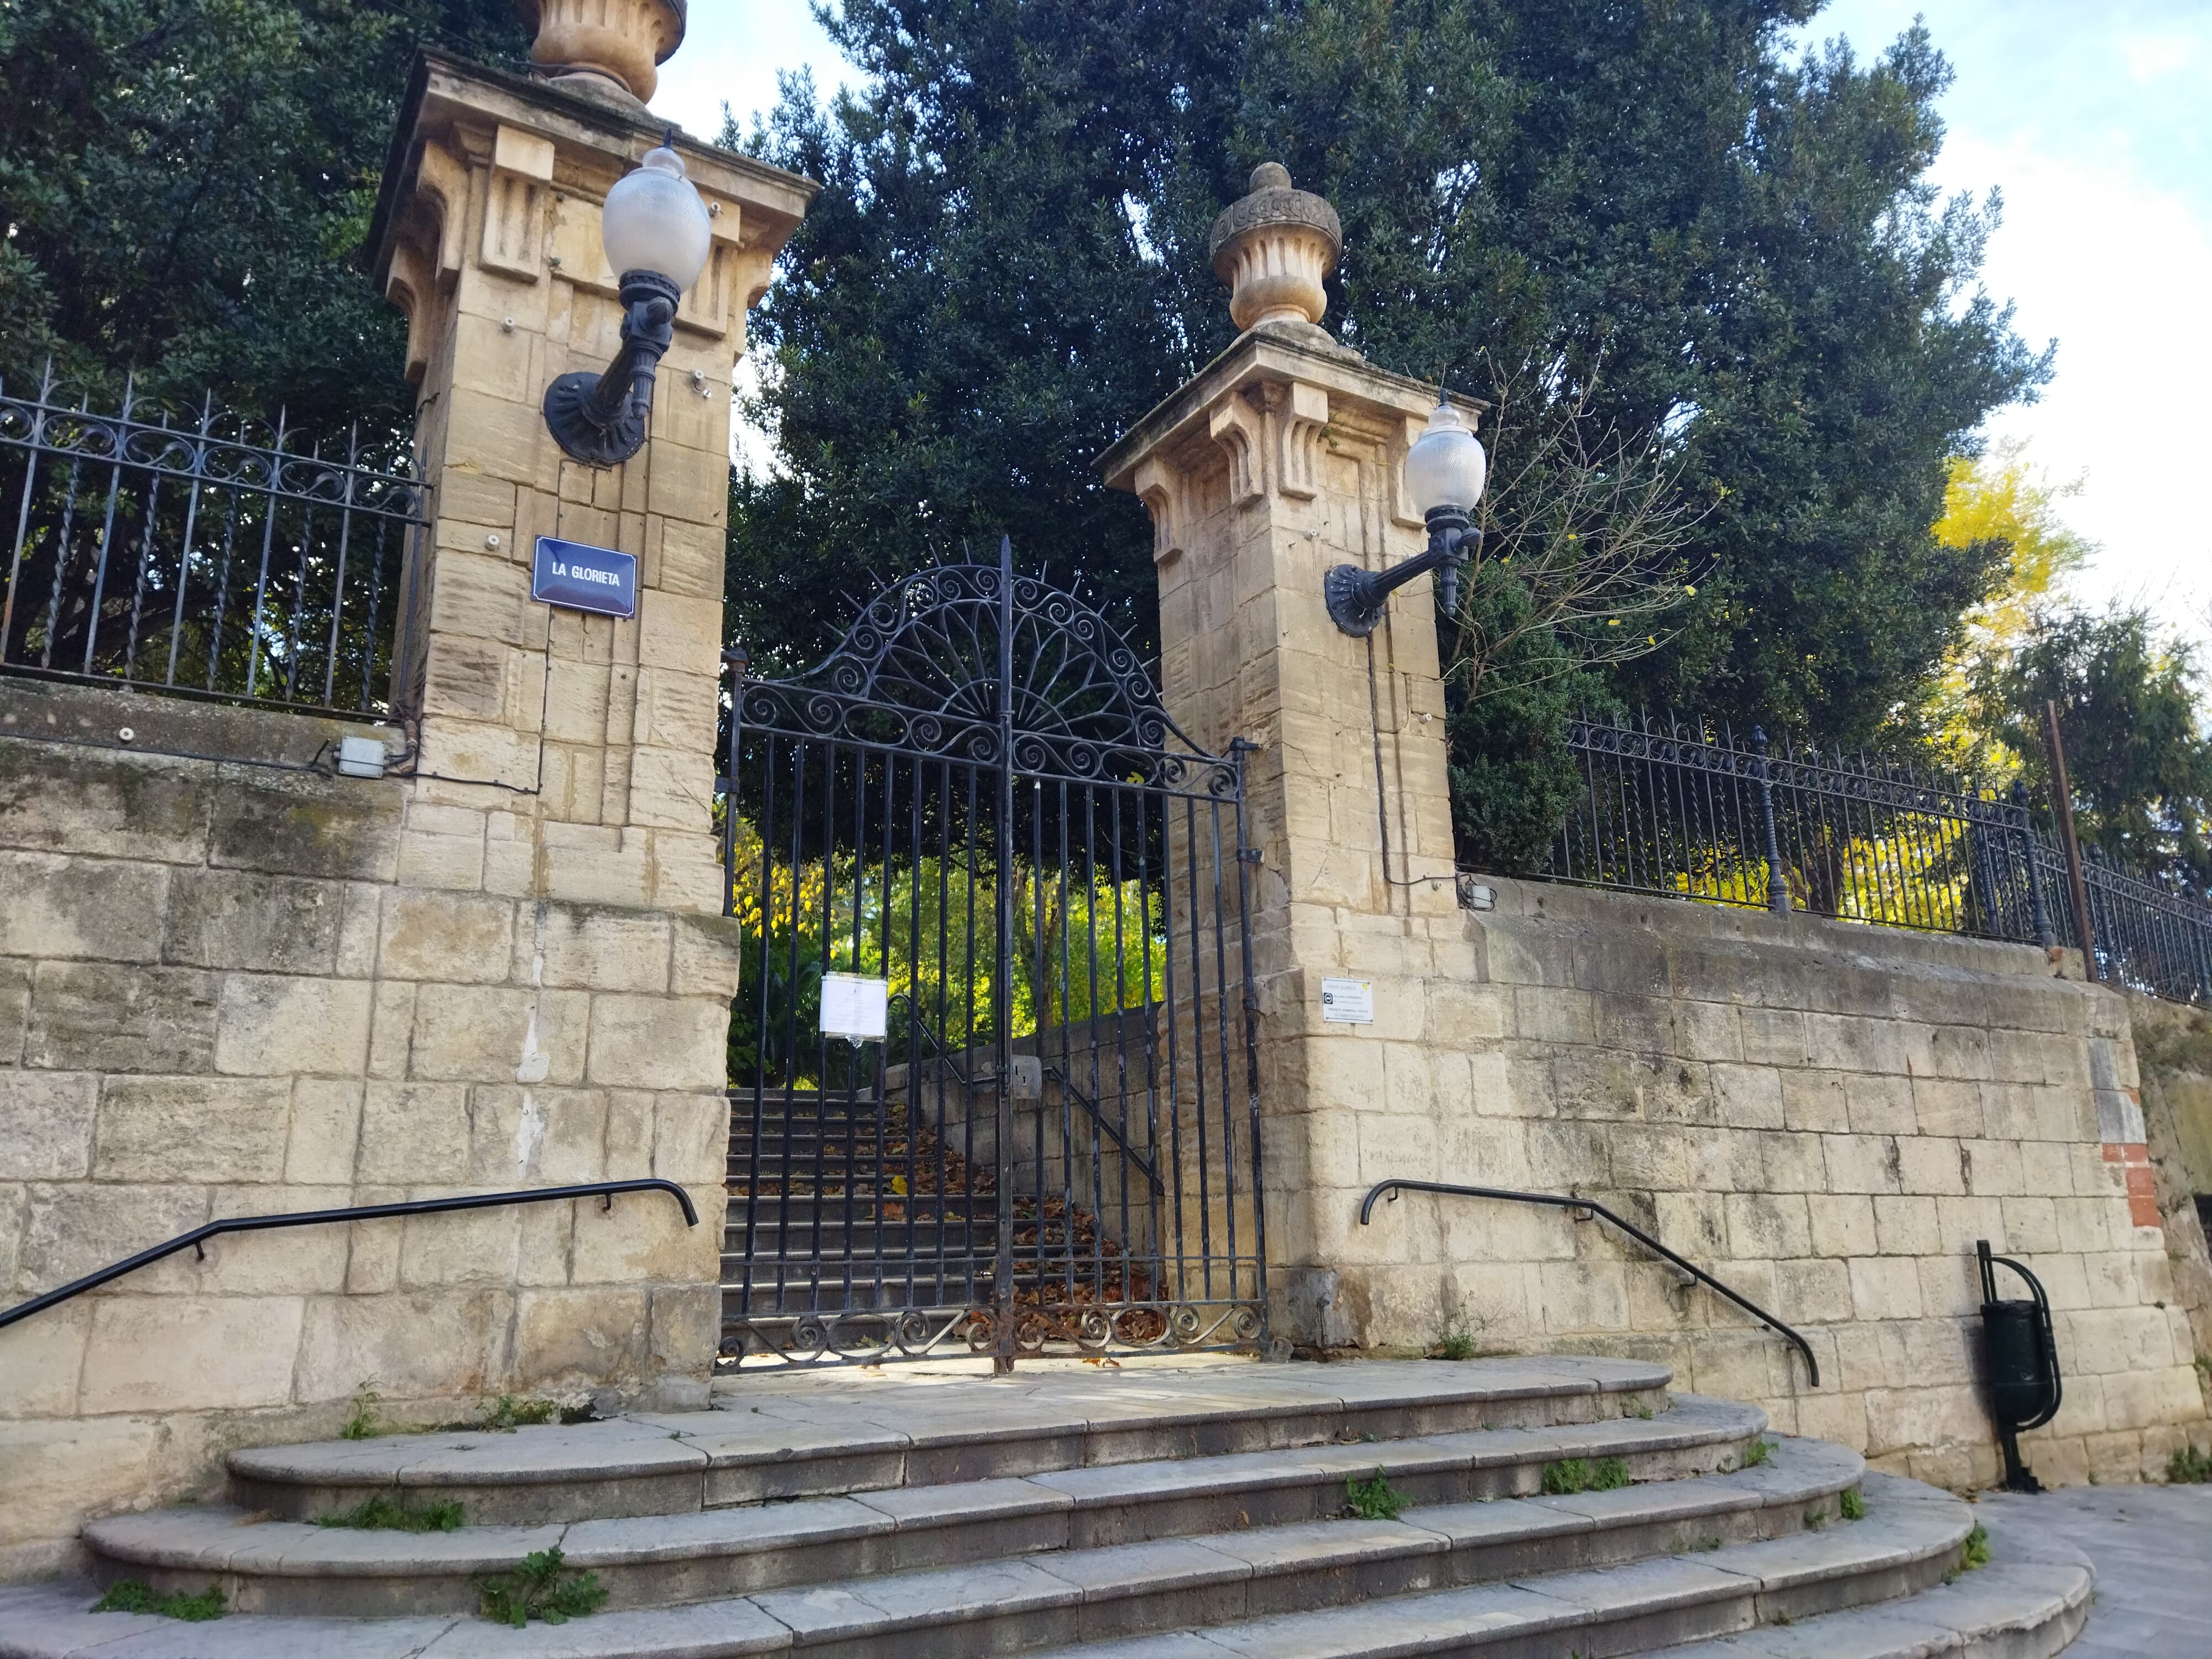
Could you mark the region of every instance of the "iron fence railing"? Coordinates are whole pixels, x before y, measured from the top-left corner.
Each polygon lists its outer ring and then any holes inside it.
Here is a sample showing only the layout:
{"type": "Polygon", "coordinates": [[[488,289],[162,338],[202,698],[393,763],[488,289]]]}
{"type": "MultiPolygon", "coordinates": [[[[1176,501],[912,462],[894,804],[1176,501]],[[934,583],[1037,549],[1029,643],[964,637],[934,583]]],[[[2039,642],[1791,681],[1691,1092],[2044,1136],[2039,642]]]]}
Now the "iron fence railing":
{"type": "MultiPolygon", "coordinates": [[[[1634,721],[1572,720],[1568,742],[1582,781],[1540,874],[1551,879],[1899,927],[2045,945],[2080,941],[2063,854],[2039,824],[2023,787],[2000,796],[1901,763],[1771,747],[1759,728],[1742,742],[1729,730],[1644,718],[1634,721]]],[[[2116,868],[2093,855],[2084,860],[2098,976],[2180,1001],[2212,1001],[2212,906],[2157,881],[2116,868]]]]}
{"type": "Polygon", "coordinates": [[[381,714],[391,708],[402,575],[427,515],[405,434],[348,432],[342,440],[310,440],[281,416],[267,429],[205,402],[194,417],[181,417],[125,392],[119,413],[97,413],[88,400],[58,400],[51,373],[32,396],[0,387],[0,510],[11,534],[0,594],[0,670],[316,711],[381,714]]]}

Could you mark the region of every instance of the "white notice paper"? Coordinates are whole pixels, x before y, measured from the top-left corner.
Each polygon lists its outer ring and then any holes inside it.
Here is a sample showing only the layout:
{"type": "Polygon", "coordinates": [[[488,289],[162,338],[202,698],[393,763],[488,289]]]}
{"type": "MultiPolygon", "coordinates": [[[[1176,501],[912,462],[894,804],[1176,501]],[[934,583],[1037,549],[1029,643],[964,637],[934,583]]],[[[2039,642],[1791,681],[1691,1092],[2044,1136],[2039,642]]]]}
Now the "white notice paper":
{"type": "Polygon", "coordinates": [[[844,973],[827,973],[823,977],[821,989],[820,1030],[823,1035],[844,1037],[853,1042],[883,1041],[886,1034],[888,989],[887,979],[844,973]]]}
{"type": "Polygon", "coordinates": [[[1322,1018],[1328,1023],[1372,1024],[1375,1020],[1372,981],[1357,979],[1326,977],[1322,981],[1322,1018]]]}

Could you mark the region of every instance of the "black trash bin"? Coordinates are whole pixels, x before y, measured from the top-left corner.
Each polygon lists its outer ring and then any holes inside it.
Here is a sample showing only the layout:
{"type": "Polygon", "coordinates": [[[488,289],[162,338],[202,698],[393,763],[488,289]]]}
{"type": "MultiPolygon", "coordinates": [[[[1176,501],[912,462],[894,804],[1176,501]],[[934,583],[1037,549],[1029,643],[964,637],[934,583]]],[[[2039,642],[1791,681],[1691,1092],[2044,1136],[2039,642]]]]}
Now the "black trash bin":
{"type": "Polygon", "coordinates": [[[2027,1492],[2040,1492],[2040,1484],[2020,1460],[2017,1435],[2050,1422],[2063,1401],[2063,1389],[2047,1296],[2036,1276],[2018,1261],[1993,1255],[1987,1240],[1977,1242],[1983,1293],[1985,1373],[2005,1465],[2006,1488],[2027,1492]],[[2024,1280],[2033,1299],[2000,1299],[1996,1294],[1993,1267],[2004,1265],[2024,1280]]]}

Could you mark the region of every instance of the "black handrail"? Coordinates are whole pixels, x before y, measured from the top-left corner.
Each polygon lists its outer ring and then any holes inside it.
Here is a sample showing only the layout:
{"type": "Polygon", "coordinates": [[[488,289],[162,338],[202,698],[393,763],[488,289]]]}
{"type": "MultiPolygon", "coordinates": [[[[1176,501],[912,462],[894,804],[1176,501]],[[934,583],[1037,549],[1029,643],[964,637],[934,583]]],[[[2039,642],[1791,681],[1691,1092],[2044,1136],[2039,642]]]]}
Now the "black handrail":
{"type": "MultiPolygon", "coordinates": [[[[1165,1184],[1151,1164],[1103,1114],[1097,1104],[1090,1099],[1059,1066],[1042,1065],[1042,1074],[1055,1079],[1095,1123],[1145,1176],[1156,1194],[1165,1194],[1165,1184]]],[[[916,1000],[907,993],[892,993],[888,1001],[906,1003],[915,1026],[940,1055],[942,1062],[971,1093],[978,1091],[978,1083],[957,1064],[954,1054],[929,1024],[916,1000]]],[[[909,1097],[914,1085],[909,1079],[909,1097]]]]}
{"type": "Polygon", "coordinates": [[[1120,1149],[1126,1158],[1144,1174],[1155,1193],[1164,1196],[1166,1188],[1163,1181],[1149,1160],[1130,1144],[1120,1129],[1105,1119],[1100,1108],[1057,1066],[1044,1066],[1042,1073],[1059,1080],[1065,1093],[1073,1097],[1095,1123],[1120,1149]]]}
{"type": "Polygon", "coordinates": [[[0,1313],[0,1328],[191,1247],[199,1252],[205,1240],[222,1234],[328,1223],[346,1222],[599,1196],[610,1210],[613,1194],[648,1190],[665,1191],[678,1201],[689,1226],[698,1225],[697,1212],[689,1194],[677,1183],[662,1178],[636,1179],[318,1211],[232,1218],[211,1222],[0,1313]]]}
{"type": "Polygon", "coordinates": [[[1808,1343],[1799,1333],[1606,1207],[1589,1199],[1411,1180],[1384,1180],[1366,1194],[1360,1209],[1359,1224],[1367,1225],[1376,1200],[1387,1192],[1394,1203],[1401,1189],[1492,1200],[1588,1212],[1600,1217],[1745,1310],[1762,1324],[1795,1346],[1807,1364],[1811,1387],[1820,1387],[1818,1362],[1808,1343]]]}

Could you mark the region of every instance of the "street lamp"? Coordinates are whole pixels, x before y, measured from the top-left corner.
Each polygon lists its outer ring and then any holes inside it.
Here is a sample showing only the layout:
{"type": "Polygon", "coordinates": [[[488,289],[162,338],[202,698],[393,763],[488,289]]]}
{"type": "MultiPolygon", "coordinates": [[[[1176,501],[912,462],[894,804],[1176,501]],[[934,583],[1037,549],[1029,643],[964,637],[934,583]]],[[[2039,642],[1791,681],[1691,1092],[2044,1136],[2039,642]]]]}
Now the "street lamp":
{"type": "Polygon", "coordinates": [[[1413,503],[1423,511],[1429,534],[1428,550],[1382,574],[1341,563],[1327,573],[1324,592],[1328,613],[1341,631],[1357,637],[1370,634],[1384,616],[1389,593],[1413,579],[1441,568],[1441,601],[1446,615],[1456,610],[1461,565],[1480,545],[1481,533],[1472,527],[1471,512],[1481,497],[1487,464],[1481,445],[1458,414],[1441,396],[1422,434],[1409,448],[1405,463],[1405,484],[1413,503]]]}
{"type": "Polygon", "coordinates": [[[624,309],[620,349],[604,374],[569,373],[555,379],[546,392],[543,409],[548,428],[567,455],[596,467],[611,467],[633,457],[646,441],[656,368],[672,341],[674,318],[683,294],[697,281],[708,258],[711,239],[709,216],[677,151],[665,145],[647,152],[637,168],[619,180],[609,192],[601,214],[601,236],[608,263],[619,275],[618,293],[624,309]]]}

